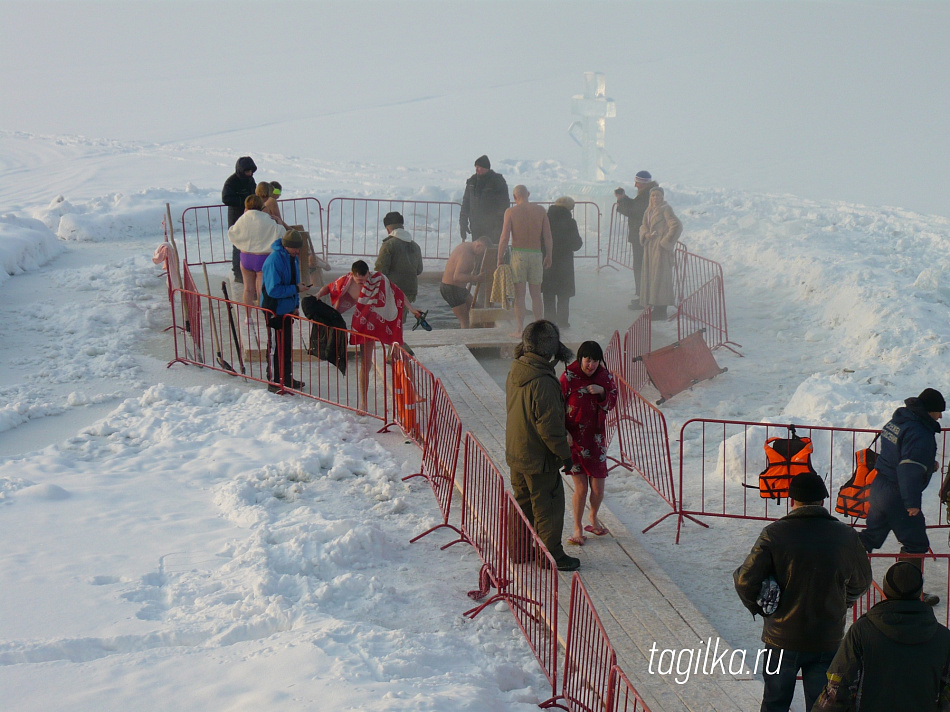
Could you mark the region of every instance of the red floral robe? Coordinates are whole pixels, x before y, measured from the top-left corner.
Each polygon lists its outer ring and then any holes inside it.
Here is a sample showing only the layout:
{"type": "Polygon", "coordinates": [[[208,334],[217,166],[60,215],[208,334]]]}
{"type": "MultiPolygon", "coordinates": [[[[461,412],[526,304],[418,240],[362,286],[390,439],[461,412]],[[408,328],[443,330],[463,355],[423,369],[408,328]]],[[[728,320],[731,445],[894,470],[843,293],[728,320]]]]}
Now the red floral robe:
{"type": "Polygon", "coordinates": [[[351,330],[358,333],[351,335],[351,344],[358,345],[366,341],[360,334],[375,338],[384,344],[403,343],[402,317],[405,301],[404,293],[384,275],[379,272],[370,271],[360,293],[359,297],[355,302],[347,292],[352,277],[349,273],[337,279],[329,285],[329,293],[334,306],[341,314],[355,306],[351,324],[351,330]]]}
{"type": "Polygon", "coordinates": [[[583,473],[594,478],[605,478],[607,474],[605,438],[607,412],[616,406],[618,392],[615,379],[602,363],[590,378],[581,371],[580,361],[575,361],[566,368],[560,379],[562,393],[565,400],[566,428],[572,439],[571,451],[575,469],[579,467],[583,473]],[[590,394],[585,390],[592,384],[603,387],[605,392],[602,396],[590,394]]]}

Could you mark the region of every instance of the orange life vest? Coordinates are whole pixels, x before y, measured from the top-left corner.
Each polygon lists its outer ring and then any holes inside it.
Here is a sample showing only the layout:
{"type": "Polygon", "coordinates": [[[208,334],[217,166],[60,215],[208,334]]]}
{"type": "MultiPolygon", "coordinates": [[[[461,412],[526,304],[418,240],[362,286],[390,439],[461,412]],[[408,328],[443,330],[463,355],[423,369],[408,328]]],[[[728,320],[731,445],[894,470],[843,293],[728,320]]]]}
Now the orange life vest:
{"type": "Polygon", "coordinates": [[[868,512],[870,486],[877,474],[877,470],[875,468],[877,453],[869,447],[855,452],[855,470],[851,477],[839,490],[835,510],[840,513],[853,518],[866,519],[868,512]]]}
{"type": "Polygon", "coordinates": [[[759,474],[759,483],[760,497],[778,500],[789,496],[789,484],[792,477],[807,472],[815,473],[810,461],[810,455],[813,451],[811,439],[798,437],[792,428],[792,437],[788,438],[771,437],[764,444],[768,466],[759,474]]]}
{"type": "Polygon", "coordinates": [[[421,436],[420,430],[421,426],[420,420],[416,415],[417,405],[426,401],[417,396],[409,371],[402,361],[394,359],[393,375],[394,379],[393,387],[395,404],[400,424],[408,436],[418,440],[421,436]]]}

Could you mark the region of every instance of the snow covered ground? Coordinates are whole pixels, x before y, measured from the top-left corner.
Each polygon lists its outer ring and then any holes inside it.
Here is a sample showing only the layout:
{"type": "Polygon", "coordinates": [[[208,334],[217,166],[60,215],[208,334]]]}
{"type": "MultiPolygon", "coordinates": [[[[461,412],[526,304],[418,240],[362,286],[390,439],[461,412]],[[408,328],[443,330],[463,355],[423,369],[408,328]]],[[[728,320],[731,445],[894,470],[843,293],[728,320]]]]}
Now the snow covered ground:
{"type": "MultiPolygon", "coordinates": [[[[507,610],[461,619],[478,567],[472,551],[406,543],[437,517],[427,488],[400,480],[418,465],[419,452],[395,435],[376,436],[374,424],[308,401],[277,397],[223,375],[167,364],[171,347],[164,283],[148,257],[161,238],[162,210],[215,203],[237,155],[254,155],[260,180],[281,179],[288,197],[349,195],[458,200],[473,159],[486,151],[511,184],[524,183],[543,201],[576,184],[579,153],[564,133],[583,70],[604,70],[619,117],[608,122],[608,149],[621,165],[611,182],[630,185],[633,172],[646,166],[667,189],[691,250],[724,264],[731,336],[745,357],[716,352],[727,373],[665,404],[671,434],[694,416],[879,427],[902,399],[930,385],[947,392],[950,208],[941,180],[946,157],[947,55],[931,51],[950,29],[950,10],[937,3],[335,3],[252,5],[211,3],[114,3],[6,4],[3,91],[0,137],[0,419],[0,679],[5,709],[326,709],[529,710],[547,695],[544,680],[507,610]]],[[[758,627],[735,600],[730,577],[760,527],[715,522],[711,531],[688,525],[677,548],[670,521],[642,537],[656,557],[734,647],[757,648],[758,627]]],[[[662,513],[648,488],[633,476],[608,479],[608,505],[635,532],[662,513]]],[[[603,271],[601,292],[577,300],[629,294],[630,274],[603,271]]],[[[625,329],[630,315],[604,308],[604,328],[625,329]]],[[[661,325],[654,342],[673,339],[671,326],[661,325]]]]}

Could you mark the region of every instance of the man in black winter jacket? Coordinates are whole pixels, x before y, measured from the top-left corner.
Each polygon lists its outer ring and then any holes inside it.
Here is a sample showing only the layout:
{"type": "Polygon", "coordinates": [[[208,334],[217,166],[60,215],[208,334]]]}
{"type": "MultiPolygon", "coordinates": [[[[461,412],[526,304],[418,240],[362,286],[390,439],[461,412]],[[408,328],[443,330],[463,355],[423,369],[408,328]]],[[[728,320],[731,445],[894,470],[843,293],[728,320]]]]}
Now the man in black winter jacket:
{"type": "MultiPolygon", "coordinates": [[[[245,200],[249,195],[255,194],[256,184],[253,175],[257,168],[252,158],[245,156],[236,160],[235,171],[225,182],[222,191],[222,203],[228,207],[228,225],[229,229],[244,214],[245,200]]],[[[242,282],[242,273],[240,267],[240,252],[236,247],[232,247],[232,269],[235,276],[235,281],[242,282]]]]}
{"type": "Polygon", "coordinates": [[[898,561],[885,574],[883,589],[886,599],[875,605],[849,629],[827,672],[827,685],[813,708],[817,712],[893,712],[899,710],[912,710],[916,712],[950,711],[950,630],[937,622],[931,607],[921,601],[923,578],[918,568],[906,561],[898,561]]]}
{"type": "Polygon", "coordinates": [[[847,610],[870,586],[872,578],[868,557],[855,531],[831,515],[822,503],[829,494],[822,479],[815,473],[803,473],[792,478],[789,488],[792,510],[788,515],[764,528],[744,563],[734,573],[735,588],[744,606],[754,615],[765,615],[759,601],[763,583],[771,577],[779,586],[780,596],[777,608],[764,619],[762,638],[769,653],[765,658],[762,712],[787,712],[792,701],[798,670],[802,673],[806,709],[810,709],[825,685],[825,674],[843,636],[847,610]]]}
{"type": "Polygon", "coordinates": [[[475,160],[475,173],[467,180],[460,213],[460,230],[461,238],[464,242],[469,233],[475,239],[487,237],[492,246],[498,245],[503,225],[505,211],[510,207],[510,201],[507,184],[502,175],[493,171],[488,157],[484,155],[475,160]]]}
{"type": "Polygon", "coordinates": [[[614,191],[617,202],[617,212],[628,218],[628,232],[627,239],[631,246],[633,257],[633,268],[637,295],[629,304],[629,309],[642,309],[640,298],[640,285],[644,251],[639,232],[649,201],[650,191],[659,186],[648,171],[643,170],[637,173],[635,179],[635,187],[638,194],[633,198],[627,196],[624,189],[619,187],[614,191]]]}
{"type": "MultiPolygon", "coordinates": [[[[911,555],[906,559],[919,567],[921,563],[920,555],[928,553],[930,547],[924,514],[921,510],[922,494],[929,484],[933,473],[939,468],[936,458],[936,436],[942,430],[938,422],[947,406],[941,392],[928,387],[918,397],[905,399],[905,406],[897,409],[881,432],[881,450],[875,465],[878,473],[870,486],[867,528],[859,535],[868,552],[881,548],[891,530],[902,546],[901,553],[911,555]]],[[[932,594],[924,594],[926,603],[935,606],[940,599],[932,594]]]]}

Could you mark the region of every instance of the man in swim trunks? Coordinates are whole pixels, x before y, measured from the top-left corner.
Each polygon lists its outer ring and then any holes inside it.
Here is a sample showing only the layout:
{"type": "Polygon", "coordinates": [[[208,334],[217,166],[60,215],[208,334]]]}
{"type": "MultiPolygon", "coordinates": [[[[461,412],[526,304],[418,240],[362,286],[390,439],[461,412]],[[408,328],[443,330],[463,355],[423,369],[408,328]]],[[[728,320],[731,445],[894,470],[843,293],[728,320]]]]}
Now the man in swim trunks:
{"type": "Polygon", "coordinates": [[[524,327],[526,283],[531,296],[533,313],[535,322],[543,318],[542,288],[543,270],[549,268],[552,262],[552,235],[547,213],[542,206],[528,201],[530,194],[525,185],[517,185],[513,190],[513,198],[516,204],[506,210],[498,251],[497,266],[501,267],[510,239],[511,245],[511,267],[513,275],[515,292],[515,313],[518,331],[510,336],[520,338],[524,327]]]}
{"type": "Polygon", "coordinates": [[[460,322],[461,328],[465,329],[470,328],[470,311],[474,300],[469,290],[469,284],[484,281],[487,276],[484,266],[484,260],[489,241],[488,236],[482,236],[471,242],[463,242],[453,250],[446,264],[441,281],[440,293],[460,322]]]}

